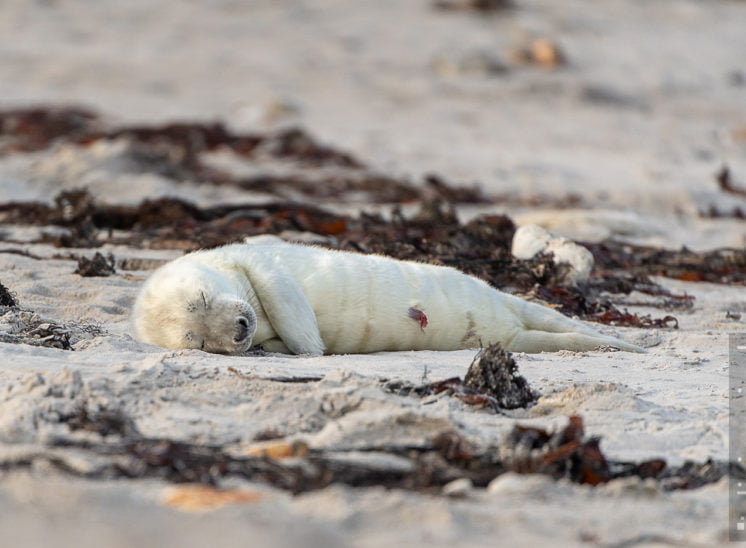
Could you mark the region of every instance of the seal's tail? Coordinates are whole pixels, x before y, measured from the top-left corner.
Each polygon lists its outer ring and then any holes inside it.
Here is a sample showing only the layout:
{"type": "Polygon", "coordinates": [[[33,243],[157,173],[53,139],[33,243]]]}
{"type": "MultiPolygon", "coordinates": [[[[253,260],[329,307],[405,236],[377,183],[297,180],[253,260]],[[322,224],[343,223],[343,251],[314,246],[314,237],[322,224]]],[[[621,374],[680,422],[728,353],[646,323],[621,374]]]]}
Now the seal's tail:
{"type": "Polygon", "coordinates": [[[514,303],[515,311],[524,323],[525,329],[519,331],[510,342],[508,350],[519,352],[555,351],[564,350],[583,351],[592,350],[602,346],[610,346],[632,352],[646,352],[643,348],[610,336],[603,335],[575,320],[569,318],[556,311],[544,306],[517,299],[514,303]]]}

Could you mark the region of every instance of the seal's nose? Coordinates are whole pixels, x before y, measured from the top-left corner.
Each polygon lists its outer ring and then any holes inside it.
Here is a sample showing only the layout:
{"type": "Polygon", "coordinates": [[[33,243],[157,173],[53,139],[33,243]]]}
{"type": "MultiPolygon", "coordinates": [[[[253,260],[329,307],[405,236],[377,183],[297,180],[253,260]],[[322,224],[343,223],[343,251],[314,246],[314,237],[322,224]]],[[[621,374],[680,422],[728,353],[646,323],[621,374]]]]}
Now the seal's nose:
{"type": "Polygon", "coordinates": [[[239,316],[236,320],[236,337],[234,338],[235,342],[240,342],[244,340],[248,337],[249,333],[249,320],[243,316],[239,316]]]}

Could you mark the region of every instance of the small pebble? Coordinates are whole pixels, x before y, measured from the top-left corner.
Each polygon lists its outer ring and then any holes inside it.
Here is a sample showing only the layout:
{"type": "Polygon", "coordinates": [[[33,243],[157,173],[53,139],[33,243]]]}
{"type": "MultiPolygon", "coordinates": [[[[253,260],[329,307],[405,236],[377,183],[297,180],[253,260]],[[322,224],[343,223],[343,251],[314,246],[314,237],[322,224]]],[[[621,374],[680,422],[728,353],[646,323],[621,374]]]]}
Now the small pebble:
{"type": "Polygon", "coordinates": [[[473,482],[468,478],[458,478],[460,479],[454,480],[443,486],[442,490],[442,494],[453,498],[465,498],[473,489],[473,482]]]}

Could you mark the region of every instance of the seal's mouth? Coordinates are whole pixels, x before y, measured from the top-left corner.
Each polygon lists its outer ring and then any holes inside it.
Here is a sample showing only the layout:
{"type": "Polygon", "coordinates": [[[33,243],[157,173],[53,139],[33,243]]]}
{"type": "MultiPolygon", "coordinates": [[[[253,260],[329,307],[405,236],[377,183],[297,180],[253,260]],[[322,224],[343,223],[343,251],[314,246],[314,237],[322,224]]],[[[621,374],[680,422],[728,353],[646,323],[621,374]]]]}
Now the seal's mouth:
{"type": "Polygon", "coordinates": [[[241,355],[251,350],[252,344],[251,339],[247,339],[240,343],[236,343],[233,349],[232,349],[224,354],[231,355],[241,355]]]}

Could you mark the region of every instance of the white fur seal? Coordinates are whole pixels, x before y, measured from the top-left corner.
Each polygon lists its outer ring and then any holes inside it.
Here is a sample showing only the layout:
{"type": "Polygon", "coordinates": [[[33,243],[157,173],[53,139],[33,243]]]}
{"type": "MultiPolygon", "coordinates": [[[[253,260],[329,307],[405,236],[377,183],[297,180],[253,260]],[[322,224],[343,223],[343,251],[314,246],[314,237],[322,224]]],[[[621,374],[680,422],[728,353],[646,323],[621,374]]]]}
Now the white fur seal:
{"type": "Polygon", "coordinates": [[[194,348],[217,353],[241,354],[257,343],[269,351],[312,355],[411,350],[456,350],[498,342],[507,350],[521,352],[557,351],[564,349],[580,351],[607,345],[630,351],[644,351],[638,346],[601,334],[553,310],[498,291],[485,282],[452,268],[287,243],[275,237],[264,237],[252,244],[236,244],[188,254],[159,268],[142,287],[131,314],[136,339],[172,349],[194,348]]]}

